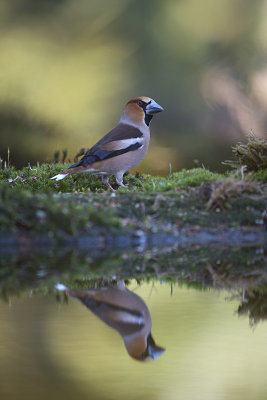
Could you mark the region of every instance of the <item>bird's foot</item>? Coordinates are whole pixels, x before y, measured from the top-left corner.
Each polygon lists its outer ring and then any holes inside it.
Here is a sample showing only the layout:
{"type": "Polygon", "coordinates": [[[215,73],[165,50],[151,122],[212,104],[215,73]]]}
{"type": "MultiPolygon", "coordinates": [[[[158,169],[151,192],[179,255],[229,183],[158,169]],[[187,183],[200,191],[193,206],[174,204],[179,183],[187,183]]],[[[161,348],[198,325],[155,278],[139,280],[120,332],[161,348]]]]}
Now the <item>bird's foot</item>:
{"type": "Polygon", "coordinates": [[[111,191],[114,192],[116,191],[111,185],[109,182],[109,177],[107,176],[101,176],[103,184],[104,184],[109,188],[110,188],[111,191]]]}
{"type": "Polygon", "coordinates": [[[117,177],[116,178],[116,182],[120,188],[121,187],[127,188],[128,187],[128,183],[126,186],[123,182],[123,180],[121,176],[117,177]]]}
{"type": "Polygon", "coordinates": [[[118,183],[119,186],[121,187],[128,188],[129,185],[127,183],[126,185],[122,183],[118,183]]]}
{"type": "Polygon", "coordinates": [[[116,192],[117,191],[113,188],[109,182],[108,182],[104,184],[107,184],[105,185],[109,187],[112,192],[116,192]]]}

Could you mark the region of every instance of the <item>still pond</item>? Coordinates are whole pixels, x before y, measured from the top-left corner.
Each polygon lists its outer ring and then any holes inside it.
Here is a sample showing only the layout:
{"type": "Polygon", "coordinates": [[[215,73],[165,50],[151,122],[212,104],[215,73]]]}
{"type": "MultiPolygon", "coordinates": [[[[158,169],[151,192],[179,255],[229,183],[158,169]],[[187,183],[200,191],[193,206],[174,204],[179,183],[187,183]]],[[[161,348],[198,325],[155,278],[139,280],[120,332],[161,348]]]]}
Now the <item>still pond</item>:
{"type": "Polygon", "coordinates": [[[242,313],[242,307],[246,307],[246,291],[237,297],[233,290],[220,290],[211,287],[201,288],[157,279],[138,283],[133,279],[127,282],[127,290],[121,281],[111,287],[90,289],[86,294],[75,286],[75,292],[68,293],[55,290],[46,294],[31,293],[26,296],[13,296],[6,301],[0,300],[0,396],[1,400],[62,399],[126,399],[235,400],[267,400],[267,321],[260,320],[254,325],[246,312],[242,313]],[[142,336],[145,337],[146,349],[142,349],[142,336]]]}

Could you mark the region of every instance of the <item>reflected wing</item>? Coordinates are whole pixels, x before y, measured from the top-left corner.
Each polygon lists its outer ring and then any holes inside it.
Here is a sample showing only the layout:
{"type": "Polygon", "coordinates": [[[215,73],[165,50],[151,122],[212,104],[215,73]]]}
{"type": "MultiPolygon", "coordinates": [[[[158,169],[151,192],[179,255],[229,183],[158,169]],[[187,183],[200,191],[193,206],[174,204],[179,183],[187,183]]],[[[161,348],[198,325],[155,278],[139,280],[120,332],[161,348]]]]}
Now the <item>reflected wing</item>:
{"type": "Polygon", "coordinates": [[[111,327],[117,330],[122,336],[130,334],[138,331],[142,329],[144,325],[144,317],[142,313],[136,310],[128,309],[123,307],[117,306],[113,304],[100,301],[97,301],[90,297],[86,296],[82,298],[77,297],[98,317],[104,322],[111,327]]]}

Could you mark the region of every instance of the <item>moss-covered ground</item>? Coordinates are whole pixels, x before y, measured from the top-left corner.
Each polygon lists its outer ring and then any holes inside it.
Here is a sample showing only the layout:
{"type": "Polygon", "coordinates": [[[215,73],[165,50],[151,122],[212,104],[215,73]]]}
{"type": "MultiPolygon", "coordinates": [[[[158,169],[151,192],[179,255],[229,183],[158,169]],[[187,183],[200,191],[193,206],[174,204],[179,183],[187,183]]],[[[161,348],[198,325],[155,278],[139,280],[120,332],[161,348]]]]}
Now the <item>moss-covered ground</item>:
{"type": "MultiPolygon", "coordinates": [[[[217,174],[202,168],[197,168],[173,173],[165,177],[156,177],[138,173],[134,175],[126,174],[124,181],[129,188],[120,188],[114,193],[101,183],[101,179],[93,175],[87,174],[69,176],[57,183],[49,178],[67,168],[64,164],[44,164],[38,167],[27,167],[21,170],[7,168],[0,171],[0,221],[2,235],[8,233],[29,235],[46,234],[51,238],[63,239],[69,236],[87,234],[120,234],[137,230],[153,233],[165,232],[169,234],[177,233],[180,229],[189,226],[212,228],[219,230],[231,228],[249,227],[252,229],[261,227],[264,222],[263,213],[265,208],[267,171],[260,170],[241,179],[241,174],[217,174]]],[[[111,180],[112,185],[116,187],[115,182],[111,180]]]]}

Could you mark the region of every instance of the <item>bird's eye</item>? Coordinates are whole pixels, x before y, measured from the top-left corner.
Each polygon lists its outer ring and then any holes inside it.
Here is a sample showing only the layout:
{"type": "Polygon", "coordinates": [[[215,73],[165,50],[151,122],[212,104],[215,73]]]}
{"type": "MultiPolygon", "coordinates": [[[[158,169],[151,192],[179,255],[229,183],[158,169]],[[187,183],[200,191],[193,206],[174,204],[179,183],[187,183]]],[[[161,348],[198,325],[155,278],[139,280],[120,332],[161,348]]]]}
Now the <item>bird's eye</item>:
{"type": "Polygon", "coordinates": [[[138,106],[142,107],[142,101],[140,100],[137,101],[138,106]]]}

